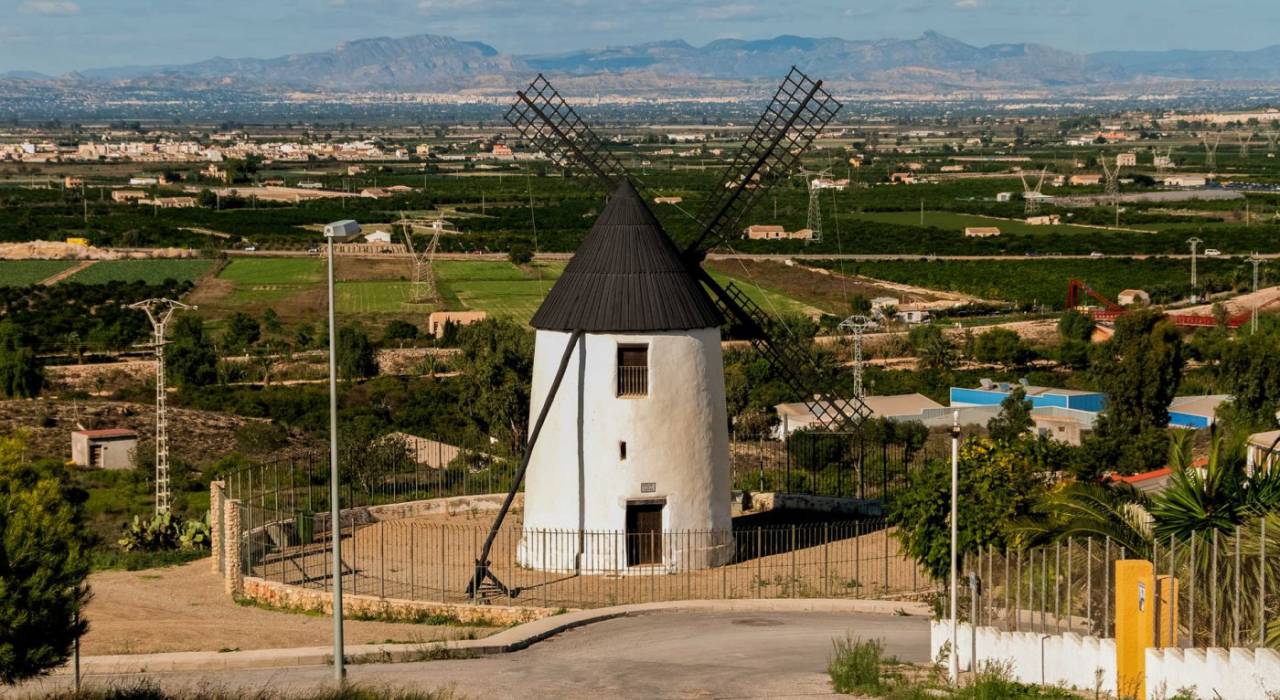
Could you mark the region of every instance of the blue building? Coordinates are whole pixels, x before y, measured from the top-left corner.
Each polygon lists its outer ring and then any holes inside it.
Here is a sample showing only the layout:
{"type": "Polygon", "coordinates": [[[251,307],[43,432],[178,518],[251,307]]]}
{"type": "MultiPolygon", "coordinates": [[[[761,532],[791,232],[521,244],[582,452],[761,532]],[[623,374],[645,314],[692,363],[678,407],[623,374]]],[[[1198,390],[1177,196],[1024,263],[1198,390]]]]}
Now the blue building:
{"type": "Polygon", "coordinates": [[[1098,413],[1105,409],[1107,398],[1105,393],[1036,386],[1024,383],[996,382],[984,379],[980,387],[974,388],[951,387],[949,394],[949,402],[951,406],[985,406],[998,405],[1020,385],[1034,409],[1056,408],[1076,410],[1092,413],[1098,413]]]}

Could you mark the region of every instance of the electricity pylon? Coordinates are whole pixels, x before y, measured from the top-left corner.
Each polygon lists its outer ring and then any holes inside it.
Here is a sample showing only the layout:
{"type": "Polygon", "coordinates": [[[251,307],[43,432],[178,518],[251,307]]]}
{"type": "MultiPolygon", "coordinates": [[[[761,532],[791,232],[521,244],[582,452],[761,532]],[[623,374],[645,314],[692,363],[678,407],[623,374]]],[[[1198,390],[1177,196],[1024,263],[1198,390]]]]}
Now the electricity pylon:
{"type": "Polygon", "coordinates": [[[404,224],[404,234],[408,250],[413,260],[413,301],[417,303],[434,302],[438,300],[438,296],[432,268],[434,258],[438,245],[442,227],[433,227],[433,233],[427,248],[420,253],[415,252],[411,224],[404,224]]]}
{"type": "Polygon", "coordinates": [[[865,398],[863,359],[862,355],[863,337],[865,330],[873,326],[874,322],[868,317],[861,315],[853,315],[841,322],[838,327],[842,330],[851,331],[854,336],[854,395],[859,399],[865,398]]]}
{"type": "Polygon", "coordinates": [[[801,169],[801,174],[805,177],[809,195],[809,200],[806,226],[811,232],[811,242],[821,242],[821,234],[822,224],[820,200],[822,187],[817,184],[822,177],[831,177],[831,170],[811,171],[801,169]],[[813,179],[808,178],[813,175],[813,179]]]}
{"type": "Polygon", "coordinates": [[[1222,138],[1220,133],[1214,133],[1212,141],[1208,135],[1202,135],[1202,141],[1206,151],[1205,166],[1206,172],[1213,173],[1216,169],[1216,152],[1222,138]]]}
{"type": "Polygon", "coordinates": [[[1203,242],[1199,237],[1192,237],[1185,241],[1189,244],[1191,253],[1191,276],[1190,281],[1193,292],[1197,285],[1197,251],[1199,244],[1203,242]]]}
{"type": "Polygon", "coordinates": [[[1115,212],[1115,226],[1119,227],[1119,178],[1121,167],[1117,161],[1113,166],[1109,166],[1107,159],[1104,157],[1099,159],[1104,171],[1105,181],[1105,194],[1112,204],[1115,212]]]}
{"type": "Polygon", "coordinates": [[[153,341],[156,360],[156,386],[155,473],[155,515],[162,515],[170,512],[169,446],[167,427],[167,396],[164,351],[167,324],[177,309],[193,310],[197,307],[167,298],[152,298],[132,304],[128,308],[143,310],[153,327],[154,337],[153,341]]]}
{"type": "Polygon", "coordinates": [[[1024,212],[1027,217],[1037,214],[1039,210],[1042,188],[1047,172],[1047,166],[1041,170],[1033,190],[1029,184],[1024,173],[1019,173],[1024,190],[1024,212]]]}

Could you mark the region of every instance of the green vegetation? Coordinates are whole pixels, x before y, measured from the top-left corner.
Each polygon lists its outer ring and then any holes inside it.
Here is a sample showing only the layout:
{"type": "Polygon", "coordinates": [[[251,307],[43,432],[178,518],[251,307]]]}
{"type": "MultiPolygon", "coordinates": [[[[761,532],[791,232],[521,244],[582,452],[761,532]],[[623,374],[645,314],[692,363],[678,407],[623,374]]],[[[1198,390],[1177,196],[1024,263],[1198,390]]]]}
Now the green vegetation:
{"type": "Polygon", "coordinates": [[[833,653],[828,662],[828,674],[832,680],[834,690],[839,693],[873,694],[882,691],[881,666],[883,662],[883,644],[878,640],[862,640],[849,636],[833,640],[833,653]]]}
{"type": "Polygon", "coordinates": [[[258,285],[297,285],[318,284],[325,280],[325,262],[318,258],[269,258],[247,257],[232,259],[218,275],[218,278],[246,287],[258,285]]]}
{"type": "Polygon", "coordinates": [[[211,269],[213,261],[205,259],[147,259],[145,260],[114,260],[100,261],[71,276],[68,281],[86,285],[113,282],[139,282],[150,285],[159,285],[170,279],[180,282],[190,282],[195,281],[211,269]]]}
{"type": "Polygon", "coordinates": [[[85,581],[90,568],[87,546],[81,525],[83,506],[68,486],[63,467],[55,462],[27,463],[22,436],[0,438],[0,562],[0,651],[0,684],[10,684],[48,672],[68,661],[74,641],[86,631],[86,623],[78,616],[89,596],[85,581]]]}
{"type": "MultiPolygon", "coordinates": [[[[1150,258],[1142,259],[1051,260],[948,260],[926,261],[816,261],[811,264],[882,280],[968,294],[986,299],[1006,301],[1025,308],[1035,307],[1064,308],[1069,279],[1081,279],[1096,291],[1113,300],[1121,290],[1138,287],[1149,292],[1154,303],[1166,303],[1189,295],[1189,261],[1181,259],[1150,258]]],[[[1245,282],[1244,274],[1247,266],[1235,261],[1210,259],[1199,262],[1199,281],[1203,290],[1213,291],[1230,289],[1245,282]]]]}
{"type": "MultiPolygon", "coordinates": [[[[942,229],[961,235],[965,227],[998,227],[1003,235],[1013,233],[1041,236],[1051,240],[1062,235],[1084,235],[1095,236],[1103,230],[1095,227],[1076,226],[1067,224],[1051,225],[1030,225],[1021,219],[984,216],[943,211],[930,210],[923,213],[923,224],[921,224],[921,213],[917,211],[885,212],[859,212],[855,217],[865,220],[907,226],[919,226],[942,229]]],[[[1055,245],[1046,240],[1045,245],[1055,245]]]]}
{"type": "Polygon", "coordinates": [[[524,323],[531,318],[554,282],[563,270],[564,263],[535,263],[525,267],[519,267],[509,262],[475,262],[441,261],[434,264],[441,294],[447,308],[461,310],[484,310],[495,316],[509,318],[524,323]]]}
{"type": "Polygon", "coordinates": [[[70,268],[74,263],[70,261],[56,260],[0,260],[0,286],[17,287],[24,287],[36,284],[54,275],[70,268]]]}

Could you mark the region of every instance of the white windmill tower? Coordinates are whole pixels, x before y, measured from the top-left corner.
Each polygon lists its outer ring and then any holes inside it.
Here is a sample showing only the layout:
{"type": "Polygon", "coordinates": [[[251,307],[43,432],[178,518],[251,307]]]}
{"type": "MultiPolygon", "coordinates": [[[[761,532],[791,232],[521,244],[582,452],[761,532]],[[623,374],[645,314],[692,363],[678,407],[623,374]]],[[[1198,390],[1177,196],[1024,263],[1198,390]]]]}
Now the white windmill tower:
{"type": "Polygon", "coordinates": [[[525,537],[517,554],[521,564],[539,570],[615,570],[637,565],[701,568],[725,563],[733,556],[729,495],[729,450],[720,331],[723,317],[633,186],[624,180],[530,323],[537,330],[530,413],[537,416],[559,375],[560,385],[542,428],[542,436],[530,455],[524,502],[525,537]],[[627,532],[626,537],[580,538],[574,547],[529,534],[536,530],[627,532]],[[699,530],[695,548],[666,532],[699,530]],[[568,352],[567,372],[558,372],[568,352]]]}

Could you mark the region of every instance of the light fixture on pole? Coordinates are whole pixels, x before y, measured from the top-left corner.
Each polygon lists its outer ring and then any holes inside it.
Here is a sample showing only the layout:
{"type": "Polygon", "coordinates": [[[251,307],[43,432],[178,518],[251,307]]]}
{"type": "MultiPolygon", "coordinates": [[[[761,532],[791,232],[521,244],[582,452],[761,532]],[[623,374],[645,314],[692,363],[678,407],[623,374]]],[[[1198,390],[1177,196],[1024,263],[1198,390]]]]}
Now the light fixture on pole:
{"type": "Polygon", "coordinates": [[[335,242],[349,239],[359,234],[361,229],[358,223],[352,220],[342,220],[325,226],[324,233],[327,240],[327,279],[330,432],[330,502],[329,531],[332,549],[333,631],[333,654],[335,678],[341,684],[345,675],[345,666],[343,632],[343,615],[339,480],[338,469],[336,336],[335,325],[335,265],[334,246],[335,242]]]}
{"type": "Polygon", "coordinates": [[[957,553],[958,547],[957,507],[958,499],[958,453],[960,430],[958,410],[953,410],[953,423],[951,429],[951,487],[950,510],[950,565],[949,580],[950,592],[949,596],[951,627],[951,648],[949,656],[949,680],[954,684],[958,682],[959,665],[958,660],[958,607],[957,603],[958,589],[957,553]]]}

